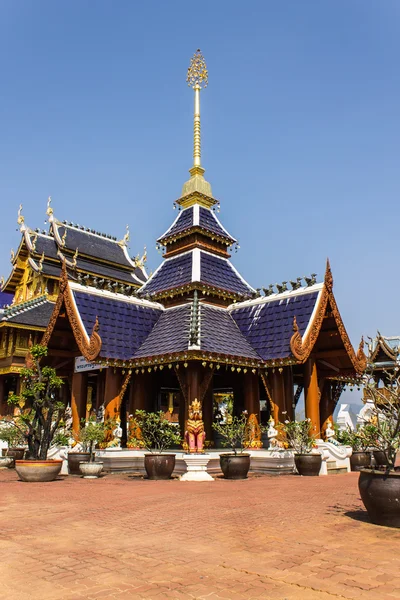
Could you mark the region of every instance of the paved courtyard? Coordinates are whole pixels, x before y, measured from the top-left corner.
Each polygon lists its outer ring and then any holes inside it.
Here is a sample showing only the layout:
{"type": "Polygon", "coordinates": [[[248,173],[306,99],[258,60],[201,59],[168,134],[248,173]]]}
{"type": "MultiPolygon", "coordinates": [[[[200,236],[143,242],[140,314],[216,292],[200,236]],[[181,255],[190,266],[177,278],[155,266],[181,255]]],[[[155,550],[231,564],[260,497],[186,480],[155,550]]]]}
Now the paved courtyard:
{"type": "Polygon", "coordinates": [[[220,479],[210,483],[154,482],[126,475],[111,475],[92,481],[71,477],[48,484],[30,484],[19,482],[14,471],[2,470],[0,474],[1,527],[0,550],[0,598],[6,600],[149,599],[279,599],[332,600],[338,598],[367,598],[371,600],[400,598],[400,531],[371,525],[366,518],[357,490],[357,473],[317,478],[253,476],[246,481],[233,482],[220,479]]]}

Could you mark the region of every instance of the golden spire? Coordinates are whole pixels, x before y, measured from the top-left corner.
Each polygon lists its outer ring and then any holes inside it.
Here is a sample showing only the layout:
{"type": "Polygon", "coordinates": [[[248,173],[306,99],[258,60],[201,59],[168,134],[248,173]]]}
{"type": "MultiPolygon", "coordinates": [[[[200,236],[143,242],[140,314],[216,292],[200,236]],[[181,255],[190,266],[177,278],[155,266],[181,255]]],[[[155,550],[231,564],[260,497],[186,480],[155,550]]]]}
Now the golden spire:
{"type": "Polygon", "coordinates": [[[194,91],[194,133],[193,156],[193,166],[189,171],[192,177],[184,184],[181,197],[177,202],[180,205],[185,208],[199,202],[205,206],[210,207],[218,202],[212,196],[211,185],[203,177],[205,171],[201,164],[201,135],[200,112],[200,91],[208,86],[208,70],[203,56],[199,48],[191,59],[186,78],[187,83],[194,91]]]}
{"type": "Polygon", "coordinates": [[[193,166],[190,171],[193,176],[197,174],[204,175],[204,170],[201,166],[201,135],[200,112],[200,90],[207,87],[208,83],[208,73],[205,61],[200,49],[198,49],[191,59],[187,74],[187,80],[188,86],[193,88],[195,94],[194,101],[194,139],[193,162],[193,166]]]}

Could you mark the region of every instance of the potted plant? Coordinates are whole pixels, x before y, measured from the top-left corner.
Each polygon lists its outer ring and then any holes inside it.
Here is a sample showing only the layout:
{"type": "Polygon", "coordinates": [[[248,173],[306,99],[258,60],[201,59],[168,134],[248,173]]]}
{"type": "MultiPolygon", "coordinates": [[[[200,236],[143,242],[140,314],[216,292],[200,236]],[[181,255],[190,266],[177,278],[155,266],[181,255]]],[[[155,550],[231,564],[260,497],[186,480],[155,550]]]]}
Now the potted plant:
{"type": "Polygon", "coordinates": [[[244,448],[247,434],[247,413],[245,410],[240,417],[228,413],[221,418],[213,423],[213,428],[220,437],[223,446],[232,448],[232,452],[226,453],[220,455],[220,465],[225,479],[246,479],[250,468],[250,454],[244,452],[244,448]]]}
{"type": "Polygon", "coordinates": [[[359,471],[363,468],[371,466],[371,452],[369,449],[372,445],[375,432],[375,427],[371,424],[367,423],[363,425],[358,425],[356,429],[353,430],[349,427],[343,430],[337,429],[336,432],[336,440],[343,445],[352,447],[352,454],[350,458],[351,471],[359,471]]]}
{"type": "Polygon", "coordinates": [[[311,433],[311,423],[310,419],[305,419],[300,421],[292,420],[285,420],[282,430],[286,437],[290,448],[293,448],[295,465],[297,470],[300,475],[311,476],[318,476],[321,468],[322,460],[321,454],[314,452],[315,444],[315,438],[311,433]]]}
{"type": "Polygon", "coordinates": [[[364,376],[364,383],[366,394],[373,402],[373,409],[371,417],[371,424],[375,429],[375,446],[383,453],[385,465],[371,469],[364,469],[360,470],[359,487],[361,498],[373,523],[387,526],[400,527],[400,472],[395,469],[396,455],[400,445],[400,382],[399,369],[396,362],[393,369],[384,372],[384,387],[378,387],[371,371],[364,376]]]}
{"type": "Polygon", "coordinates": [[[131,414],[129,417],[129,421],[127,447],[132,450],[139,450],[144,448],[144,443],[142,437],[142,433],[137,421],[131,414]]]}
{"type": "Polygon", "coordinates": [[[54,437],[58,430],[65,411],[65,405],[58,400],[58,393],[63,383],[62,379],[57,376],[55,369],[48,366],[41,367],[40,362],[47,354],[47,347],[40,345],[33,345],[30,350],[28,366],[21,371],[22,378],[20,395],[13,394],[8,398],[9,403],[20,407],[21,412],[14,420],[27,443],[29,451],[29,460],[15,460],[16,470],[21,480],[30,482],[43,481],[53,481],[61,471],[62,460],[47,460],[47,454],[54,437]]]}
{"type": "Polygon", "coordinates": [[[95,454],[94,449],[96,445],[104,441],[106,434],[106,425],[93,419],[88,421],[80,431],[80,441],[85,449],[88,450],[89,458],[88,460],[79,462],[79,469],[84,478],[97,478],[100,474],[103,468],[103,462],[95,462],[95,454]]]}
{"type": "Polygon", "coordinates": [[[23,459],[26,450],[23,446],[25,442],[23,433],[13,418],[8,417],[1,420],[0,427],[0,439],[8,444],[8,448],[2,450],[3,457],[8,457],[13,458],[9,467],[14,467],[15,463],[15,459],[23,459]]]}
{"type": "Polygon", "coordinates": [[[181,442],[181,438],[179,430],[176,425],[167,420],[162,411],[151,413],[141,410],[137,410],[136,415],[137,424],[140,427],[143,445],[150,454],[145,454],[144,464],[147,475],[149,479],[170,479],[175,467],[175,454],[166,454],[164,451],[181,442]]]}

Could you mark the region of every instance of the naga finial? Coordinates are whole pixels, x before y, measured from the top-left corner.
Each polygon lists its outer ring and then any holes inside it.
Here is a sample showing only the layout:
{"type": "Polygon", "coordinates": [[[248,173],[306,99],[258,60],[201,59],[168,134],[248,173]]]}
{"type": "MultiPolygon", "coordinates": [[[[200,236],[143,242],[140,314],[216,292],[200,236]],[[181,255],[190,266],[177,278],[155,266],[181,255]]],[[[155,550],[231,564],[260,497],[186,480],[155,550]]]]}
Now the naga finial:
{"type": "Polygon", "coordinates": [[[122,246],[126,246],[128,243],[130,239],[129,225],[127,223],[126,227],[126,231],[125,234],[121,240],[119,241],[119,245],[122,246]]]}
{"type": "Polygon", "coordinates": [[[39,261],[39,272],[42,272],[44,259],[45,257],[44,251],[43,250],[41,257],[39,261]]]}
{"type": "Polygon", "coordinates": [[[67,229],[65,227],[64,232],[61,238],[62,246],[65,246],[66,242],[67,233],[67,229]]]}
{"type": "Polygon", "coordinates": [[[74,268],[76,268],[78,255],[78,247],[77,247],[75,252],[73,256],[72,264],[74,268]]]}
{"type": "Polygon", "coordinates": [[[51,202],[52,202],[51,196],[49,196],[47,202],[47,207],[46,214],[49,216],[53,215],[53,210],[51,206],[51,202]]]}
{"type": "Polygon", "coordinates": [[[17,222],[20,226],[24,224],[25,219],[23,215],[22,214],[22,209],[23,207],[21,203],[19,206],[18,213],[18,215],[17,222]]]}
{"type": "Polygon", "coordinates": [[[32,236],[31,240],[32,250],[34,253],[36,250],[36,245],[38,237],[38,234],[35,232],[32,236]]]}
{"type": "Polygon", "coordinates": [[[4,276],[1,276],[0,281],[0,291],[3,287],[5,282],[4,276]]]}
{"type": "Polygon", "coordinates": [[[208,72],[204,57],[199,48],[197,50],[191,59],[187,74],[187,80],[188,86],[194,89],[198,88],[199,89],[206,88],[208,84],[208,72]]]}
{"type": "Polygon", "coordinates": [[[14,248],[11,248],[10,255],[10,259],[11,263],[13,263],[15,258],[15,253],[13,249],[14,248]]]}

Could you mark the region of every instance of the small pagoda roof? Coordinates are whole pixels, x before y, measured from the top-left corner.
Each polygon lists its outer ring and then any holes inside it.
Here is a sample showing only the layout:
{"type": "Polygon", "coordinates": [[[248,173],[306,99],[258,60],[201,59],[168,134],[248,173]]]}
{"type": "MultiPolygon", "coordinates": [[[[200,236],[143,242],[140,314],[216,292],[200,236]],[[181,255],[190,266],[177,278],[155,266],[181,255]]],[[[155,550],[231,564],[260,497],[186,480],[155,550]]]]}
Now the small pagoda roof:
{"type": "Polygon", "coordinates": [[[0,325],[5,326],[9,324],[22,326],[25,328],[46,329],[52,313],[54,309],[54,303],[47,300],[46,296],[43,296],[21,303],[14,307],[5,308],[0,321],[0,325]]]}
{"type": "Polygon", "coordinates": [[[76,262],[76,270],[95,275],[104,278],[114,280],[118,280],[131,285],[142,283],[146,281],[142,272],[139,268],[135,269],[135,272],[129,271],[115,267],[116,266],[96,262],[81,258],[78,255],[76,262]]]}
{"type": "Polygon", "coordinates": [[[157,241],[163,244],[167,243],[170,239],[177,239],[189,233],[194,230],[199,231],[213,238],[220,239],[229,245],[234,244],[237,240],[231,236],[221,223],[213,210],[196,204],[185,209],[179,213],[171,226],[157,241]]]}
{"type": "Polygon", "coordinates": [[[304,336],[306,332],[323,289],[323,282],[308,287],[260,298],[246,302],[234,304],[229,307],[230,314],[235,321],[238,327],[250,344],[265,361],[287,358],[292,356],[290,342],[293,335],[293,321],[295,316],[301,336],[304,336]]]}
{"type": "Polygon", "coordinates": [[[211,253],[196,248],[165,260],[144,285],[138,290],[141,296],[149,295],[155,297],[167,296],[175,292],[179,293],[187,289],[198,287],[202,288],[206,291],[212,291],[234,298],[251,298],[257,293],[241,276],[229,260],[211,253]]]}
{"type": "Polygon", "coordinates": [[[378,333],[377,337],[373,340],[370,346],[370,351],[369,362],[374,364],[376,368],[384,368],[393,365],[393,363],[397,361],[397,357],[400,346],[400,336],[384,336],[378,333]]]}

